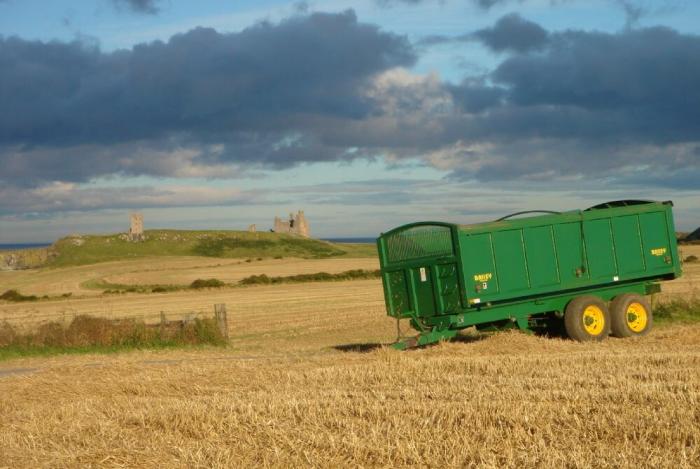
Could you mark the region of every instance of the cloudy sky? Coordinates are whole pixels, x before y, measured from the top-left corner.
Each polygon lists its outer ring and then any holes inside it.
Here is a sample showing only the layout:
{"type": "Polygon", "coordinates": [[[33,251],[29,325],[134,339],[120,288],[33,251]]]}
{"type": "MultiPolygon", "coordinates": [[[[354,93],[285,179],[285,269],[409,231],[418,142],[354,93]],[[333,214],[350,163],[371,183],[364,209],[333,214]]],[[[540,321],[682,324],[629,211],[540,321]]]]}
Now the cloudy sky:
{"type": "Polygon", "coordinates": [[[304,208],[316,237],[371,236],[405,222],[424,220],[476,222],[527,209],[569,210],[615,199],[639,198],[675,201],[677,227],[688,230],[700,225],[700,9],[700,2],[689,0],[379,0],[298,2],[225,0],[0,0],[0,243],[50,241],[72,232],[97,233],[126,230],[129,211],[143,211],[147,228],[242,229],[251,223],[268,230],[274,217],[304,208]]]}

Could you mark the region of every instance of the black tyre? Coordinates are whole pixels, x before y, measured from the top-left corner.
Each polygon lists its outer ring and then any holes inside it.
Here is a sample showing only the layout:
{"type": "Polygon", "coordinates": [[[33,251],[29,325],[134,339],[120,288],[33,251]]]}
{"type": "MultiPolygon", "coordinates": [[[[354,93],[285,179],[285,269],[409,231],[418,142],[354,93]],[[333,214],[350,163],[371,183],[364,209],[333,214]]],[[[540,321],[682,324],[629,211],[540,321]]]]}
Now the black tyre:
{"type": "Polygon", "coordinates": [[[571,300],[565,309],[564,324],[567,335],[572,339],[578,341],[599,341],[604,339],[609,335],[610,329],[610,314],[607,306],[605,302],[599,298],[594,296],[581,296],[571,300]]]}
{"type": "Polygon", "coordinates": [[[615,297],[611,304],[610,310],[611,326],[612,335],[616,337],[622,338],[646,335],[652,327],[653,323],[653,316],[651,306],[645,297],[637,294],[627,293],[615,297]]]}

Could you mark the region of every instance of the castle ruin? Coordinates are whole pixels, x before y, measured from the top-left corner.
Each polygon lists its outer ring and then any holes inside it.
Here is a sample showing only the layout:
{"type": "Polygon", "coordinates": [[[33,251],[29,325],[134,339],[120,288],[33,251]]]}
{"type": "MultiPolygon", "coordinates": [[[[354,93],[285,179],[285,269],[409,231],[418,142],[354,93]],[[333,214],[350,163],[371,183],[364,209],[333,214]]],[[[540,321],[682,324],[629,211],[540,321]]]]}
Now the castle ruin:
{"type": "Polygon", "coordinates": [[[278,217],[275,217],[272,231],[278,233],[286,233],[309,238],[310,236],[309,226],[303,211],[299,210],[296,215],[290,213],[289,219],[285,221],[278,217]]]}
{"type": "Polygon", "coordinates": [[[139,213],[132,213],[130,216],[130,227],[128,235],[128,239],[133,242],[140,241],[144,241],[145,237],[143,227],[143,215],[139,213]]]}

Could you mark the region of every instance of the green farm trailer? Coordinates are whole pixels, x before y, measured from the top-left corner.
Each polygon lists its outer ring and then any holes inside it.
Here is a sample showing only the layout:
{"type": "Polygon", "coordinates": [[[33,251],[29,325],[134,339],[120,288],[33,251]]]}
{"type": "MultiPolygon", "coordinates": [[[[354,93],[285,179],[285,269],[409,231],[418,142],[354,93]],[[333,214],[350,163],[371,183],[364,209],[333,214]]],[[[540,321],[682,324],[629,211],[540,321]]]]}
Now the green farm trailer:
{"type": "Polygon", "coordinates": [[[529,331],[562,325],[568,337],[578,341],[601,340],[611,334],[618,337],[645,335],[652,326],[652,311],[646,296],[660,291],[660,281],[680,277],[681,270],[676,241],[671,202],[616,201],[581,210],[524,217],[509,216],[492,222],[464,225],[435,222],[418,222],[399,227],[381,235],[377,241],[387,314],[398,319],[409,319],[411,326],[419,332],[418,336],[396,343],[398,349],[450,339],[461,329],[473,326],[480,330],[515,328],[529,331]]]}

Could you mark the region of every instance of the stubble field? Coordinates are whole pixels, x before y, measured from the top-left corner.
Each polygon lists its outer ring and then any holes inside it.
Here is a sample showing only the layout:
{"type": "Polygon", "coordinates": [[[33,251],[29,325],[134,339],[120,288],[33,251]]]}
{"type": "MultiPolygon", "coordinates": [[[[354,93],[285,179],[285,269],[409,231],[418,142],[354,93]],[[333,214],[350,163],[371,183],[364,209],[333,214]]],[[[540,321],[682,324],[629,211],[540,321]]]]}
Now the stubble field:
{"type": "MultiPolygon", "coordinates": [[[[696,467],[700,465],[700,325],[662,325],[643,339],[611,339],[596,345],[518,334],[466,335],[455,342],[402,353],[382,347],[396,338],[396,324],[385,316],[381,285],[378,280],[357,281],[279,285],[189,292],[95,296],[33,303],[0,305],[0,318],[22,321],[62,311],[120,316],[202,309],[223,301],[228,306],[231,347],[195,350],[137,351],[116,355],[93,355],[14,359],[0,364],[0,467],[83,466],[130,467],[334,466],[696,467]]],[[[687,298],[694,294],[700,266],[687,263],[684,277],[664,286],[666,298],[687,298]]],[[[363,266],[347,258],[340,271],[363,266]]],[[[134,268],[127,275],[152,275],[134,268]]],[[[686,256],[700,250],[684,247],[686,256]]]]}
{"type": "Polygon", "coordinates": [[[378,269],[377,258],[353,258],[305,259],[290,258],[258,260],[254,258],[239,259],[196,257],[158,257],[58,268],[48,268],[14,271],[0,271],[0,289],[17,289],[24,294],[57,296],[67,293],[77,296],[99,296],[103,289],[95,287],[102,283],[133,285],[169,284],[181,286],[188,285],[196,279],[216,278],[228,283],[234,283],[248,276],[264,274],[279,276],[287,276],[320,272],[337,273],[352,269],[378,269]]]}

